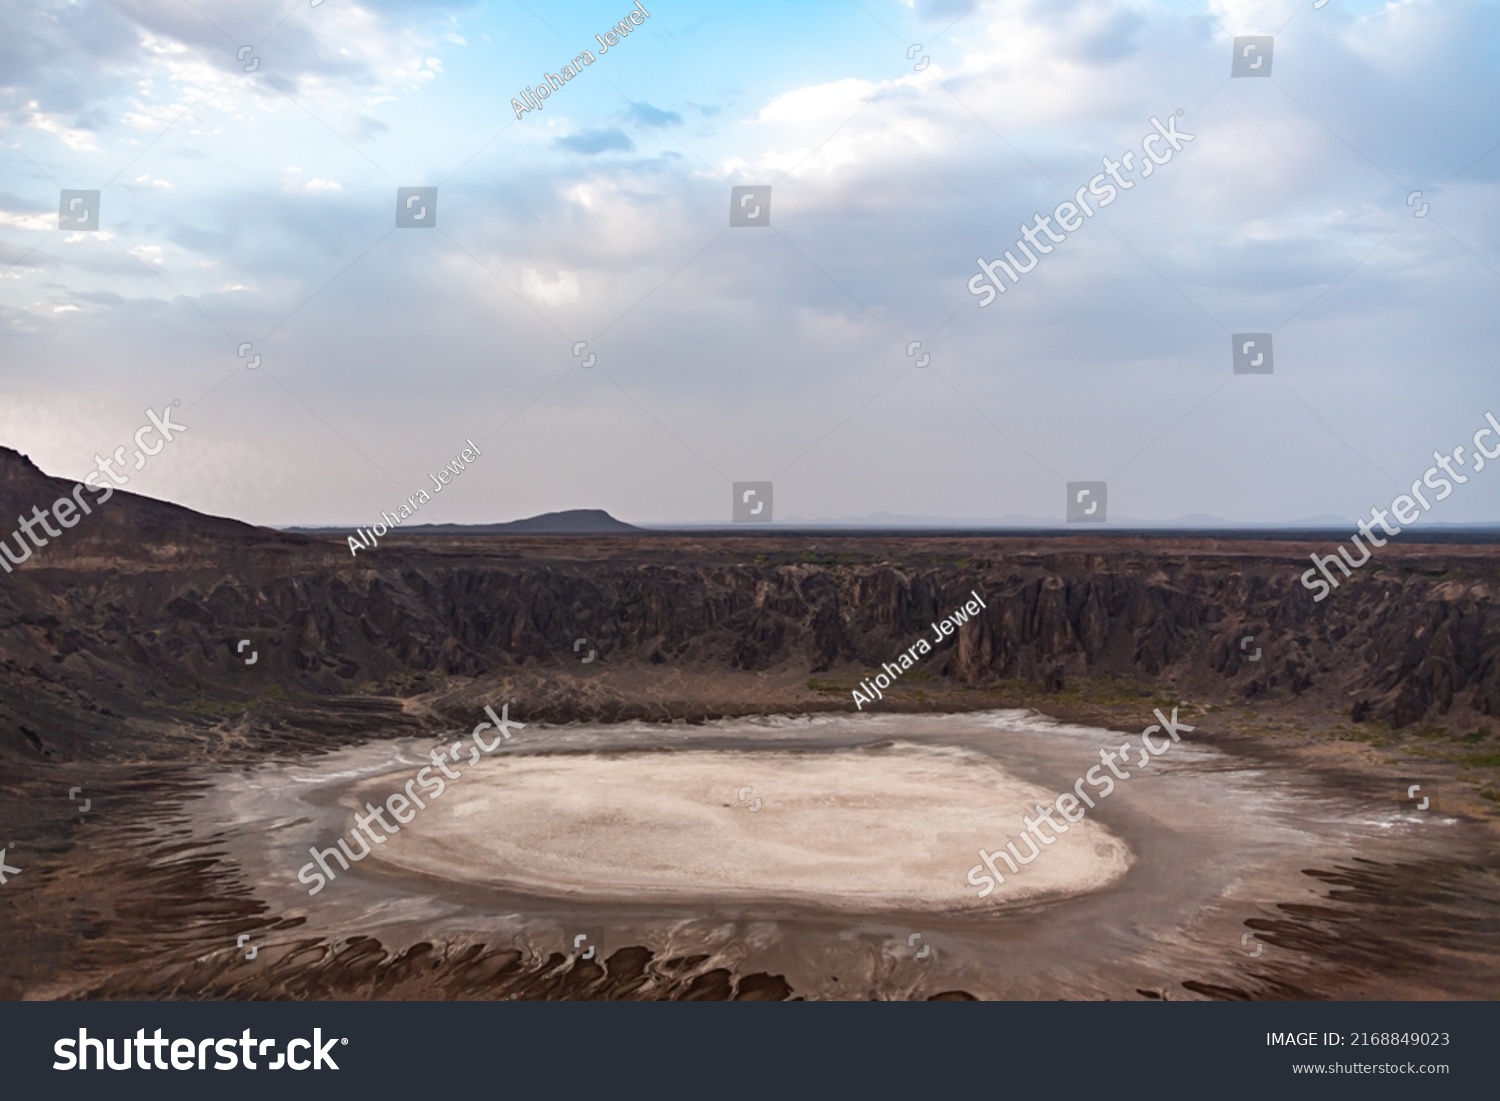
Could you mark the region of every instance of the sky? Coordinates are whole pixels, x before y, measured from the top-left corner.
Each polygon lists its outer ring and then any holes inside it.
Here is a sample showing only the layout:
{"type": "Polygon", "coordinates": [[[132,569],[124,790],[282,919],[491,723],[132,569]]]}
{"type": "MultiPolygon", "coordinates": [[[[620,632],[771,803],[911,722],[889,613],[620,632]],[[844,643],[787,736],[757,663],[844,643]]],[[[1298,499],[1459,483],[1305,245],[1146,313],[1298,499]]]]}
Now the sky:
{"type": "MultiPolygon", "coordinates": [[[[1383,507],[1500,411],[1500,97],[1500,3],[1468,1],[834,0],[812,3],[417,3],[404,0],[114,0],[0,5],[0,439],[55,476],[81,479],[166,407],[186,429],[133,470],[126,489],[263,525],[367,525],[425,487],[421,522],[481,524],[567,508],[602,508],[633,524],[729,523],[735,483],[772,481],[776,522],[890,515],[982,522],[1008,516],[1062,519],[1070,482],[1105,481],[1109,516],[1161,521],[1194,514],[1269,525],[1383,507]],[[1037,265],[989,297],[972,293],[980,261],[1000,258],[1081,189],[1092,212],[1033,253],[1037,265]],[[397,227],[400,187],[437,187],[435,224],[397,227]],[[771,187],[768,222],[730,226],[733,187],[771,187]],[[60,227],[62,190],[99,191],[96,228],[60,227]],[[1271,334],[1272,374],[1235,374],[1242,334],[1271,334]],[[1242,36],[1271,36],[1267,75],[1231,76],[1242,36]],[[1191,138],[1144,176],[1152,120],[1191,138]],[[1135,156],[1108,206],[1088,187],[1129,149],[1135,156]],[[588,49],[594,58],[542,102],[526,94],[588,49]],[[482,453],[438,493],[431,477],[473,443],[482,453]],[[608,50],[594,37],[649,8],[608,50]]],[[[1500,462],[1433,507],[1430,522],[1500,522],[1500,462]]]]}

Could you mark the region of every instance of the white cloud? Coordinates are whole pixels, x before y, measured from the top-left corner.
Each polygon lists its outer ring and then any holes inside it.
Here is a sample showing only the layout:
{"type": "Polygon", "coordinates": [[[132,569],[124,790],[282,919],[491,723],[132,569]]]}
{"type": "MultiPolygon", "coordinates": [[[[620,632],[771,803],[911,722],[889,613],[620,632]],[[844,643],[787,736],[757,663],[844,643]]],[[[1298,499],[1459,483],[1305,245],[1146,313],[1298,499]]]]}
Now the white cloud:
{"type": "Polygon", "coordinates": [[[295,166],[289,166],[283,170],[281,188],[284,192],[304,194],[321,194],[331,192],[340,192],[345,189],[339,182],[319,177],[303,180],[297,178],[302,174],[302,170],[295,166]]]}
{"type": "MultiPolygon", "coordinates": [[[[960,515],[1061,511],[1053,473],[1006,442],[996,424],[1067,478],[1110,476],[1112,509],[1144,515],[1348,512],[1374,476],[1278,384],[1283,382],[1388,469],[1445,441],[1445,417],[1468,418],[1481,396],[1499,323],[1488,308],[1500,259],[1495,157],[1480,161],[1496,129],[1486,7],[1399,3],[1372,15],[1304,10],[1277,43],[1276,81],[1227,81],[1230,34],[1279,29],[1289,3],[1223,3],[1217,28],[1180,3],[1028,2],[986,4],[926,47],[931,66],[919,73],[813,42],[792,12],[775,59],[746,55],[732,22],[637,71],[610,70],[621,90],[666,112],[713,104],[688,127],[648,128],[593,76],[465,162],[501,126],[511,81],[440,62],[462,43],[445,16],[413,29],[403,8],[324,4],[287,22],[255,77],[237,72],[230,48],[187,18],[109,63],[121,82],[64,110],[23,84],[55,130],[28,152],[68,186],[89,186],[139,153],[101,211],[123,246],[178,284],[174,292],[99,234],[61,235],[7,276],[0,356],[84,387],[164,387],[192,399],[227,330],[253,339],[276,326],[266,366],[347,439],[381,440],[377,461],[414,486],[426,471],[426,444],[526,410],[505,431],[515,447],[545,456],[523,488],[499,479],[446,519],[486,519],[566,503],[611,505],[633,517],[723,518],[726,492],[684,444],[733,477],[768,477],[812,446],[777,485],[778,511],[814,516],[879,511],[960,515]],[[1055,206],[1179,105],[1195,143],[1068,240],[996,304],[981,312],[963,287],[978,257],[1013,245],[1019,221],[1055,206]],[[1277,380],[1237,381],[1156,444],[1151,441],[1223,381],[1230,340],[1216,325],[1276,333],[1277,380]],[[439,233],[391,231],[395,185],[442,182],[439,233]],[[727,229],[728,185],[776,181],[771,231],[727,229]],[[597,158],[555,151],[553,138],[603,126],[626,132],[636,149],[597,158]],[[572,339],[586,339],[639,406],[585,370],[560,378],[572,339]],[[1415,221],[1384,168],[1434,203],[1432,219],[1415,221]],[[904,348],[919,338],[936,371],[916,371],[904,348]],[[892,387],[826,440],[825,433],[894,380],[892,387]],[[226,83],[169,129],[165,127],[218,80],[226,83]],[[711,50],[711,77],[682,63],[711,50]],[[56,137],[109,150],[115,166],[56,137]],[[444,386],[412,367],[441,361],[444,386]],[[112,376],[92,363],[135,363],[112,376]],[[284,77],[295,105],[266,81],[284,77]]],[[[280,447],[285,481],[183,479],[193,501],[254,519],[314,520],[387,505],[384,478],[312,419],[288,422],[286,395],[243,371],[195,413],[228,462],[280,447]]],[[[4,227],[54,231],[55,189],[18,162],[4,227]]],[[[503,47],[552,56],[551,32],[522,30],[503,47]]],[[[945,27],[951,5],[922,3],[913,25],[945,27]]],[[[0,263],[15,263],[28,245],[10,243],[0,263]]]]}
{"type": "Polygon", "coordinates": [[[34,100],[30,105],[30,109],[26,122],[31,128],[55,136],[68,148],[75,151],[92,153],[100,151],[93,134],[88,131],[66,126],[55,117],[36,109],[38,105],[34,100]]]}
{"type": "Polygon", "coordinates": [[[0,210],[0,225],[19,229],[32,230],[52,230],[57,228],[57,216],[53,214],[22,214],[4,210],[0,210]]]}
{"type": "Polygon", "coordinates": [[[559,272],[553,279],[548,279],[533,269],[525,268],[522,274],[522,290],[530,297],[550,306],[556,306],[578,301],[580,294],[580,284],[578,278],[573,273],[565,271],[559,272]]]}

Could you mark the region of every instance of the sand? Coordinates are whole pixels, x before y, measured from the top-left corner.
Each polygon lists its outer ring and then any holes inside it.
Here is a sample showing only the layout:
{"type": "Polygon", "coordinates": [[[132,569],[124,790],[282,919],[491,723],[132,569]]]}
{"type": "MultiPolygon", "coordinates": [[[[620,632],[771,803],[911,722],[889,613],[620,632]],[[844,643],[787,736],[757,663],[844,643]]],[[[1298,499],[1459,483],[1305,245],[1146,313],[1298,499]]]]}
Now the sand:
{"type": "MultiPolygon", "coordinates": [[[[1123,876],[1133,860],[1127,846],[1101,823],[1080,821],[984,901],[966,878],[980,847],[992,850],[1019,836],[1025,814],[1057,794],[1009,774],[990,757],[966,750],[898,743],[879,748],[807,752],[704,751],[587,753],[497,757],[469,770],[387,842],[374,847],[374,858],[386,865],[431,876],[555,896],[629,900],[787,902],[859,911],[951,911],[998,908],[1100,890],[1123,876]]],[[[408,778],[403,772],[368,780],[357,787],[358,803],[381,801],[408,778]]]]}

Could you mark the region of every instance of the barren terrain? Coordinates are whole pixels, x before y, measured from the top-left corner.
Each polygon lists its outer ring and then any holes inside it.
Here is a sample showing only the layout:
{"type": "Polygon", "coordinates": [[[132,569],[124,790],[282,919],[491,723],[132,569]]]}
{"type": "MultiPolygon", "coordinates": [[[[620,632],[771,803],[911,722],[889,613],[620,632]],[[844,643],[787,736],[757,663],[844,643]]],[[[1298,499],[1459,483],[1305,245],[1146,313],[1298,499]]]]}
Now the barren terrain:
{"type": "MultiPolygon", "coordinates": [[[[603,961],[531,958],[508,943],[420,944],[395,952],[356,932],[336,942],[318,937],[254,968],[222,950],[240,932],[297,927],[266,908],[221,851],[181,828],[177,846],[163,840],[185,817],[183,798],[220,770],[297,760],[376,740],[468,730],[485,704],[508,700],[519,719],[543,723],[699,720],[854,710],[850,690],[977,590],[989,608],[900,681],[875,708],[886,715],[1032,708],[1061,719],[1138,733],[1156,706],[1182,705],[1205,744],[1404,806],[1410,785],[1490,839],[1486,855],[1412,869],[1350,866],[1316,869],[1358,905],[1346,913],[1287,910],[1281,935],[1315,939],[1348,962],[1339,982],[1312,989],[1266,981],[1185,986],[1200,996],[1272,996],[1367,990],[1367,996],[1478,996],[1463,974],[1494,967],[1495,828],[1500,772],[1500,563],[1491,544],[1393,542],[1320,605],[1297,581],[1311,551],[1328,554],[1335,543],[1078,534],[1039,537],[788,533],[578,536],[390,536],[354,560],[343,541],[269,532],[122,493],[0,583],[0,841],[21,871],[0,892],[0,996],[491,997],[798,997],[777,975],[715,967],[640,945],[603,961]],[[1406,988],[1380,929],[1398,929],[1421,974],[1406,988]]],[[[0,515],[23,514],[72,490],[8,450],[0,453],[0,515]]]]}

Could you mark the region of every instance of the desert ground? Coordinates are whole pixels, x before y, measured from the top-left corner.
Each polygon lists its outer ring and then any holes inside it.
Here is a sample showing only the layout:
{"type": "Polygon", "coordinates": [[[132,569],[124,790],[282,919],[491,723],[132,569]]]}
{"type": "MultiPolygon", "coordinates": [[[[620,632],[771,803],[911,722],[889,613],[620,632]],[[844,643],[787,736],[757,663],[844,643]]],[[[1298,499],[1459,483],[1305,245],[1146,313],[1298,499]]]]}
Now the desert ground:
{"type": "MultiPolygon", "coordinates": [[[[1496,989],[1500,669],[1494,546],[1484,542],[1394,544],[1321,603],[1296,582],[1310,554],[1337,541],[1106,534],[652,533],[599,536],[402,536],[353,561],[341,540],[266,531],[125,494],[101,524],[14,572],[0,591],[0,840],[14,873],[0,892],[0,996],[12,998],[1489,998],[1496,989]],[[1140,736],[1156,709],[1177,709],[1194,730],[987,900],[964,881],[975,851],[1017,837],[1026,808],[1069,789],[1105,746],[1140,736]],[[308,851],[346,835],[362,805],[401,788],[436,748],[467,738],[491,705],[527,725],[378,850],[312,897],[296,877],[308,851]],[[987,606],[866,708],[851,693],[973,593],[987,606]]],[[[3,495],[38,500],[62,484],[12,462],[3,495]]]]}

